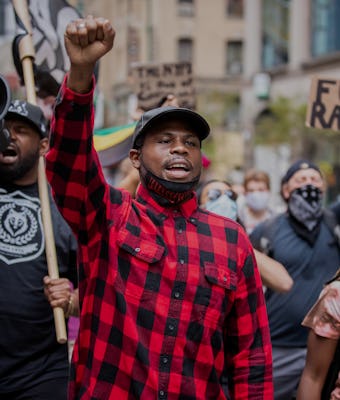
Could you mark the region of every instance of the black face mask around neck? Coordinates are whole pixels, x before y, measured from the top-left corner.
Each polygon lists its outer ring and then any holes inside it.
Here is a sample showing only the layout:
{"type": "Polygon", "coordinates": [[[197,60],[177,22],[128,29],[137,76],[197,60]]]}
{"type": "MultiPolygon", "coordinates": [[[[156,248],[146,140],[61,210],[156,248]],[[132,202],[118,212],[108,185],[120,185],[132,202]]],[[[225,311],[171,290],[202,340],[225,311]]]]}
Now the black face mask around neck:
{"type": "Polygon", "coordinates": [[[150,171],[143,167],[141,171],[141,176],[146,188],[150,191],[151,195],[160,205],[165,206],[175,206],[180,204],[189,199],[193,196],[193,192],[198,184],[200,177],[200,175],[193,180],[189,182],[182,183],[169,181],[158,177],[150,171]]]}

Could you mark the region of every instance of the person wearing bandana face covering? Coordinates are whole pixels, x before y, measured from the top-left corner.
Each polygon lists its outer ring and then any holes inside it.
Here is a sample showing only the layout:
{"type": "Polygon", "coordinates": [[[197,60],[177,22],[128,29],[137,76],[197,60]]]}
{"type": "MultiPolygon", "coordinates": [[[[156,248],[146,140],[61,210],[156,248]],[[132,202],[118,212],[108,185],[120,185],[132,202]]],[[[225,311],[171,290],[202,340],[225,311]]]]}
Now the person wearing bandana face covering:
{"type": "Polygon", "coordinates": [[[271,333],[273,349],[274,386],[274,400],[282,400],[291,399],[295,394],[305,362],[308,330],[301,323],[308,311],[316,301],[325,283],[333,277],[340,264],[340,251],[337,238],[327,221],[330,215],[328,210],[323,209],[323,196],[325,188],[325,183],[320,170],[317,165],[307,160],[299,160],[292,164],[283,177],[281,183],[281,194],[287,205],[287,210],[269,220],[258,225],[249,236],[255,248],[264,252],[263,243],[267,241],[267,248],[274,259],[284,264],[294,283],[292,289],[287,293],[283,295],[268,289],[265,294],[271,333]]]}
{"type": "Polygon", "coordinates": [[[115,32],[108,20],[89,16],[69,23],[64,37],[71,68],[63,83],[55,105],[51,127],[51,146],[46,158],[47,174],[62,214],[73,230],[79,245],[79,293],[81,308],[79,335],[74,347],[68,398],[126,399],[226,399],[221,383],[222,374],[227,373],[231,399],[272,399],[272,369],[270,336],[260,276],[248,237],[237,223],[214,214],[208,214],[199,209],[195,192],[202,168],[201,142],[210,134],[209,125],[203,117],[192,110],[170,106],[146,111],[136,124],[129,156],[134,167],[139,171],[140,182],[134,199],[128,191],[110,186],[105,180],[93,143],[93,115],[94,67],[97,61],[112,48],[115,32]]]}

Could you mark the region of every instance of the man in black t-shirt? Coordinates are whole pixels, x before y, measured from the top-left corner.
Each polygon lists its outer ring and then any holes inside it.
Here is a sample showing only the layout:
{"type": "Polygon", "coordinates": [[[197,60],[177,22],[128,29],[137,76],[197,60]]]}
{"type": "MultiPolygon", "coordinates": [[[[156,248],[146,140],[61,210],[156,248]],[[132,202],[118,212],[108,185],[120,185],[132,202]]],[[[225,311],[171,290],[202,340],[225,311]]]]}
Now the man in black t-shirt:
{"type": "Polygon", "coordinates": [[[10,144],[0,154],[0,331],[0,399],[17,399],[62,400],[66,399],[69,366],[67,344],[57,344],[52,307],[62,307],[66,314],[78,314],[78,290],[72,288],[77,286],[76,253],[76,242],[70,229],[51,200],[51,211],[60,278],[51,280],[48,276],[47,264],[45,252],[45,239],[43,230],[37,178],[39,157],[45,153],[48,147],[47,129],[43,114],[39,107],[23,101],[17,100],[11,103],[5,116],[5,128],[10,134],[10,144]]]}

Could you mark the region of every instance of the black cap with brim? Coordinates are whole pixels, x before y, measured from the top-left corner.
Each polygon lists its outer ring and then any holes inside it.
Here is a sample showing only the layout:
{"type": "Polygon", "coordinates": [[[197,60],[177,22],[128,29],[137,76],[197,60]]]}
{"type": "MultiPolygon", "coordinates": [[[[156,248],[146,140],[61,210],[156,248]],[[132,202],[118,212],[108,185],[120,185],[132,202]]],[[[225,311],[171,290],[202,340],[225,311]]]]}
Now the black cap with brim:
{"type": "Polygon", "coordinates": [[[42,111],[39,106],[37,106],[22,100],[13,100],[10,104],[6,114],[4,118],[7,119],[20,119],[30,124],[36,129],[39,134],[41,138],[47,137],[48,133],[47,126],[47,122],[42,111]]]}
{"type": "Polygon", "coordinates": [[[161,107],[152,109],[142,114],[142,115],[136,126],[133,136],[132,144],[132,148],[139,148],[142,144],[142,140],[137,140],[143,138],[146,133],[160,123],[170,119],[173,120],[179,120],[183,121],[190,126],[195,134],[199,137],[200,141],[204,140],[209,135],[210,131],[209,125],[205,119],[197,113],[190,109],[168,106],[166,107],[161,107]]]}

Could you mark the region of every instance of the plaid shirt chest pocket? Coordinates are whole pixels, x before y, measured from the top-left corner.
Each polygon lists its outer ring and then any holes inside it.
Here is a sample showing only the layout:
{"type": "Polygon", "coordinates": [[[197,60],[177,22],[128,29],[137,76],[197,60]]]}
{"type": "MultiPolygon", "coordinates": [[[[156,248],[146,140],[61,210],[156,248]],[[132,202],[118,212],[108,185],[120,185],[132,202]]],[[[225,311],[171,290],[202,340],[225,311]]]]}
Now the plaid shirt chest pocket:
{"type": "Polygon", "coordinates": [[[217,265],[217,264],[209,262],[204,262],[204,271],[206,280],[210,283],[222,288],[229,290],[236,290],[237,277],[236,273],[227,267],[217,265]]]}
{"type": "Polygon", "coordinates": [[[159,279],[155,273],[150,273],[150,270],[157,271],[162,270],[156,265],[163,262],[166,249],[162,244],[159,244],[159,238],[142,230],[132,231],[125,226],[118,233],[116,242],[118,246],[118,273],[116,283],[121,291],[127,296],[139,299],[140,301],[145,300],[153,296],[159,288],[159,279]]]}
{"type": "Polygon", "coordinates": [[[126,251],[129,255],[147,263],[154,263],[159,261],[163,256],[165,251],[165,247],[156,243],[156,237],[146,233],[140,232],[139,237],[133,234],[124,228],[119,233],[117,239],[117,243],[120,249],[126,251]]]}
{"type": "Polygon", "coordinates": [[[204,268],[205,288],[201,290],[200,302],[207,307],[205,307],[203,316],[206,323],[208,323],[211,328],[216,328],[225,318],[228,314],[232,306],[235,292],[236,290],[237,277],[236,273],[226,266],[222,266],[211,262],[204,262],[204,268]]]}

